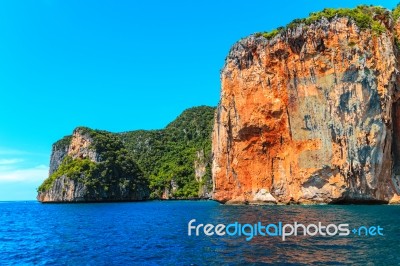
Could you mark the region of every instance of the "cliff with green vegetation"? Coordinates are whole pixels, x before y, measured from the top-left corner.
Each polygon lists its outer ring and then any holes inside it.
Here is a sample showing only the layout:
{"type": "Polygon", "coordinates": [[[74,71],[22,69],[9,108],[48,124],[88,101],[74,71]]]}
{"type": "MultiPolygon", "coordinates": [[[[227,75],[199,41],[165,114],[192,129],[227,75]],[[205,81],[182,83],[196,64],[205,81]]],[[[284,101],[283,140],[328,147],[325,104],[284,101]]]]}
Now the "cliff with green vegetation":
{"type": "Polygon", "coordinates": [[[146,131],[142,130],[120,133],[113,133],[81,127],[75,129],[72,136],[67,136],[53,144],[50,166],[49,176],[38,189],[38,201],[45,202],[126,201],[153,199],[171,199],[210,198],[212,189],[211,168],[211,135],[214,112],[214,108],[203,106],[187,109],[163,130],[146,131]]]}
{"type": "Polygon", "coordinates": [[[211,164],[211,135],[215,108],[204,106],[186,109],[177,119],[172,122],[163,130],[147,131],[136,131],[121,133],[119,135],[150,182],[151,198],[157,198],[167,199],[174,198],[210,198],[212,189],[211,164]]]}
{"type": "Polygon", "coordinates": [[[147,180],[118,136],[109,132],[89,129],[90,128],[80,127],[75,129],[72,136],[64,138],[53,145],[50,167],[49,176],[38,189],[38,200],[42,202],[77,202],[88,201],[92,202],[105,201],[123,201],[144,200],[149,198],[149,185],[147,180]]]}
{"type": "Polygon", "coordinates": [[[214,184],[213,199],[229,204],[368,203],[400,203],[400,78],[399,71],[400,50],[399,41],[400,31],[399,6],[392,11],[379,7],[362,5],[352,9],[325,9],[321,12],[311,13],[308,18],[295,20],[286,26],[270,32],[254,34],[235,43],[230,50],[221,73],[221,98],[217,111],[213,134],[213,174],[214,184]]]}
{"type": "Polygon", "coordinates": [[[301,19],[295,19],[285,27],[280,27],[269,32],[256,33],[255,36],[258,37],[262,36],[267,39],[271,39],[279,34],[284,34],[288,30],[297,28],[299,26],[307,28],[310,25],[323,19],[330,21],[333,19],[342,18],[346,18],[355,23],[357,27],[361,30],[371,29],[374,34],[380,34],[386,31],[386,27],[381,23],[383,19],[388,19],[390,15],[396,20],[400,15],[400,10],[398,5],[392,12],[380,6],[373,6],[361,5],[354,8],[341,8],[337,9],[331,8],[326,8],[321,11],[310,13],[309,17],[301,19]]]}

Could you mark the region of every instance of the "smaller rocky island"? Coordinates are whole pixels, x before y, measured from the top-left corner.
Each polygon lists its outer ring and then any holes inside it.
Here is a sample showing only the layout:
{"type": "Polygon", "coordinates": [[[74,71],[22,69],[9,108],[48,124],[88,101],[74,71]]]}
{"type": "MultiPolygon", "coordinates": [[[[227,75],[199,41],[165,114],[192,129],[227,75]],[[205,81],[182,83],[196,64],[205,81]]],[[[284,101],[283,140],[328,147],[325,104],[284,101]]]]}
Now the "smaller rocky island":
{"type": "Polygon", "coordinates": [[[212,185],[211,170],[211,136],[215,107],[200,106],[187,109],[164,129],[156,130],[142,130],[114,133],[82,127],[76,128],[71,136],[67,136],[53,144],[50,162],[49,176],[38,189],[38,201],[46,203],[136,201],[151,199],[206,199],[211,198],[212,185]]]}
{"type": "Polygon", "coordinates": [[[132,201],[148,199],[150,194],[149,189],[149,183],[125,147],[120,139],[113,134],[105,131],[94,130],[83,127],[79,127],[74,130],[72,137],[68,136],[53,145],[52,155],[50,165],[49,176],[38,189],[38,200],[42,202],[84,202],[111,201],[132,201]]]}

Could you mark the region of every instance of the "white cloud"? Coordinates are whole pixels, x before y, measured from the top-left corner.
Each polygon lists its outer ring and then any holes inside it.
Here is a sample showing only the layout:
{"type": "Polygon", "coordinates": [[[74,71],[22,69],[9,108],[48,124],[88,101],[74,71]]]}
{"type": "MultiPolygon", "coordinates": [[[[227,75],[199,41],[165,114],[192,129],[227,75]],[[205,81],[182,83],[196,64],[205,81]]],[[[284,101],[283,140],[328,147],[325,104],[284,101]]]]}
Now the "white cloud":
{"type": "Polygon", "coordinates": [[[44,160],[39,160],[37,153],[33,153],[27,151],[10,148],[0,146],[0,181],[3,185],[8,184],[16,183],[20,186],[22,183],[29,184],[38,183],[42,181],[48,177],[48,168],[45,164],[44,160]]]}
{"type": "Polygon", "coordinates": [[[48,167],[44,165],[38,165],[38,166],[30,168],[23,169],[5,170],[7,169],[0,170],[0,182],[35,182],[44,180],[48,175],[48,167]]]}
{"type": "Polygon", "coordinates": [[[0,147],[0,156],[10,156],[14,157],[14,156],[18,157],[29,156],[47,156],[50,154],[46,153],[41,153],[33,151],[22,150],[9,148],[4,147],[0,147]]]}
{"type": "Polygon", "coordinates": [[[0,165],[9,165],[18,163],[24,161],[21,159],[0,159],[0,165]]]}
{"type": "Polygon", "coordinates": [[[12,149],[1,147],[0,148],[0,155],[25,155],[30,153],[25,151],[20,150],[12,149]]]}

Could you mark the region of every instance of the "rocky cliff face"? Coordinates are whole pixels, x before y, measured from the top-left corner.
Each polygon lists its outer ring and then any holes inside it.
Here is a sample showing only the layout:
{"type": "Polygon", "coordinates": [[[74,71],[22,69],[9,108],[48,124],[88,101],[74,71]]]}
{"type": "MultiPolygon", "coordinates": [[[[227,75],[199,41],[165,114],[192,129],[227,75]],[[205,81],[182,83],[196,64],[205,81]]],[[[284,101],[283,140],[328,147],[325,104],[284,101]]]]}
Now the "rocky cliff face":
{"type": "Polygon", "coordinates": [[[116,201],[128,201],[143,200],[149,198],[149,191],[147,181],[143,176],[140,170],[129,156],[127,152],[124,148],[121,141],[110,133],[102,131],[96,131],[85,128],[77,128],[73,133],[72,137],[66,137],[53,145],[50,166],[49,176],[39,188],[37,199],[42,202],[73,202],[116,201]]]}
{"type": "Polygon", "coordinates": [[[55,172],[58,168],[65,157],[68,153],[69,146],[72,138],[72,136],[67,136],[53,144],[52,149],[50,160],[49,172],[49,176],[55,172]]]}
{"type": "Polygon", "coordinates": [[[325,203],[348,202],[387,202],[396,200],[400,185],[400,149],[399,132],[400,128],[399,75],[397,35],[398,24],[392,18],[390,12],[372,14],[372,18],[383,30],[376,31],[372,28],[361,28],[351,17],[337,16],[328,19],[323,17],[308,24],[303,23],[287,28],[271,38],[260,35],[254,35],[241,40],[233,46],[227,58],[221,75],[222,87],[221,98],[214,125],[213,140],[213,166],[214,200],[231,203],[325,203]]]}
{"type": "Polygon", "coordinates": [[[200,197],[206,199],[211,199],[212,197],[212,190],[209,188],[212,188],[212,180],[207,177],[212,175],[209,173],[211,162],[212,162],[211,157],[210,155],[203,150],[205,149],[201,149],[197,151],[196,150],[196,155],[194,163],[195,177],[196,181],[200,184],[199,187],[199,192],[198,192],[200,197]]]}

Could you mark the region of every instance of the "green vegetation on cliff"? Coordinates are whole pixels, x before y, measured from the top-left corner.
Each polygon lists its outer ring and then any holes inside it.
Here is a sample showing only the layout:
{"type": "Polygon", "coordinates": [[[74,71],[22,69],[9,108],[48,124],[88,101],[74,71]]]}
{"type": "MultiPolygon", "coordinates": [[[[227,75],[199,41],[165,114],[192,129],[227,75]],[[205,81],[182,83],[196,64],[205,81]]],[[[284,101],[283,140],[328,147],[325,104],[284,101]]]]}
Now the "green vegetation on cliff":
{"type": "Polygon", "coordinates": [[[93,178],[92,174],[95,167],[95,163],[86,158],[84,159],[74,159],[70,156],[66,156],[63,161],[60,165],[58,169],[46,179],[38,189],[38,191],[42,192],[50,189],[56,179],[61,176],[65,175],[72,179],[76,180],[83,175],[86,178],[93,178]]]}
{"type": "Polygon", "coordinates": [[[69,145],[71,141],[72,137],[73,136],[70,135],[66,136],[59,140],[55,143],[53,145],[54,149],[58,149],[67,148],[69,145]]]}
{"type": "Polygon", "coordinates": [[[198,197],[201,192],[205,190],[211,191],[212,186],[211,175],[211,137],[215,107],[201,106],[185,110],[177,119],[172,122],[163,130],[143,131],[144,130],[121,133],[120,136],[138,164],[150,181],[151,198],[161,198],[165,191],[169,191],[172,197],[179,198],[189,198],[198,197]],[[205,174],[201,179],[196,179],[195,172],[195,160],[205,167],[205,174]]]}
{"type": "Polygon", "coordinates": [[[400,2],[392,11],[392,16],[394,20],[397,20],[400,16],[400,2]]]}
{"type": "MultiPolygon", "coordinates": [[[[390,12],[386,9],[378,6],[373,6],[361,5],[354,8],[341,8],[337,9],[331,8],[326,8],[319,12],[314,12],[309,14],[309,17],[301,19],[295,19],[285,27],[281,27],[270,32],[255,33],[256,37],[262,36],[268,39],[272,38],[288,29],[294,28],[302,24],[307,26],[311,24],[324,18],[330,20],[336,17],[347,17],[351,20],[361,29],[370,29],[376,34],[380,34],[385,32],[386,28],[382,25],[381,21],[385,16],[390,16],[390,12]]],[[[398,7],[393,10],[392,16],[395,20],[400,16],[400,12],[398,7]]]]}

